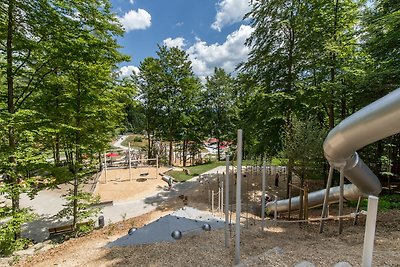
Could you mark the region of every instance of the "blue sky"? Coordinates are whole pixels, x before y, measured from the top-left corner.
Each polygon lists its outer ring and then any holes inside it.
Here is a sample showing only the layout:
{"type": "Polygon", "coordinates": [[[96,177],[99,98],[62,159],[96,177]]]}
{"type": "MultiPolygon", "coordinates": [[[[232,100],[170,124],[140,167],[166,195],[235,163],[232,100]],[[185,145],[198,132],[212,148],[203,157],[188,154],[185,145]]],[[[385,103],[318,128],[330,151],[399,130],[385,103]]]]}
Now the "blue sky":
{"type": "Polygon", "coordinates": [[[141,61],[147,57],[155,57],[158,49],[157,44],[171,46],[177,46],[186,51],[192,63],[193,70],[197,76],[203,78],[213,74],[214,67],[222,67],[229,73],[233,72],[236,65],[241,62],[246,60],[249,49],[244,45],[244,41],[250,36],[252,29],[242,18],[250,9],[248,0],[111,0],[113,8],[125,30],[125,35],[117,40],[123,47],[121,51],[131,57],[131,62],[126,62],[121,65],[121,76],[130,75],[132,71],[136,71],[141,61]]]}

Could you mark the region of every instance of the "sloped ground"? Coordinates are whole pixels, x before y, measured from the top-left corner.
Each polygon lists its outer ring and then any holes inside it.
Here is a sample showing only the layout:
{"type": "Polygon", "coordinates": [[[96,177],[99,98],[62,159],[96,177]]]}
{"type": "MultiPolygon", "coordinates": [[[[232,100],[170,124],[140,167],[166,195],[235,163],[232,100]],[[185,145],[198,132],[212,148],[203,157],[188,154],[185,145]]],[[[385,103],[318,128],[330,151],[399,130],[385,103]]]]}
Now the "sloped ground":
{"type": "MultiPolygon", "coordinates": [[[[126,234],[131,226],[140,226],[161,216],[164,212],[157,211],[98,230],[87,236],[76,239],[71,239],[64,243],[56,246],[45,252],[41,252],[20,262],[17,266],[141,266],[232,266],[234,257],[234,232],[230,234],[230,248],[224,248],[224,230],[216,230],[196,235],[185,236],[178,242],[115,248],[105,248],[105,245],[119,237],[126,234]]],[[[261,234],[259,221],[254,225],[249,224],[249,228],[243,227],[241,237],[241,259],[245,266],[293,266],[302,261],[306,260],[317,266],[334,266],[337,262],[345,261],[354,266],[361,266],[361,261],[364,231],[364,219],[361,219],[359,225],[353,226],[351,220],[345,221],[343,234],[339,236],[337,222],[331,222],[327,223],[323,234],[318,234],[319,224],[312,224],[284,223],[276,226],[269,222],[268,230],[261,234]],[[264,253],[272,249],[273,253],[264,253]]],[[[400,229],[399,225],[400,215],[398,210],[379,214],[374,249],[373,266],[399,266],[400,256],[398,252],[400,248],[400,229]]]]}
{"type": "MultiPolygon", "coordinates": [[[[118,223],[110,225],[81,238],[71,239],[59,245],[49,245],[47,250],[38,251],[34,256],[21,259],[17,266],[148,266],[233,266],[235,254],[234,244],[235,240],[234,229],[230,233],[230,248],[224,248],[224,230],[215,230],[197,235],[186,235],[179,241],[172,243],[161,243],[128,247],[105,248],[107,244],[126,234],[131,227],[140,227],[187,204],[193,207],[205,210],[210,208],[209,190],[216,190],[216,181],[205,183],[190,190],[159,204],[155,211],[118,223]]],[[[338,235],[338,221],[327,221],[323,235],[319,233],[319,223],[300,224],[296,222],[287,222],[275,224],[269,220],[267,230],[261,233],[259,217],[255,216],[254,212],[259,206],[259,187],[256,181],[249,179],[243,183],[244,193],[242,211],[249,211],[248,215],[243,213],[243,224],[241,236],[241,261],[244,266],[294,266],[303,261],[308,261],[317,266],[333,266],[339,262],[345,261],[354,266],[361,266],[363,243],[365,227],[365,217],[361,217],[358,226],[353,226],[352,220],[345,220],[342,234],[338,235]]],[[[400,211],[395,210],[378,214],[373,262],[373,266],[399,266],[400,258],[400,211]]],[[[286,193],[282,182],[280,187],[271,189],[281,197],[286,193]]],[[[310,217],[319,218],[321,210],[310,210],[310,217]]],[[[331,216],[337,213],[336,205],[331,205],[331,216]]],[[[343,213],[347,214],[354,211],[347,207],[343,213]]],[[[272,178],[267,183],[271,184],[272,178]]]]}

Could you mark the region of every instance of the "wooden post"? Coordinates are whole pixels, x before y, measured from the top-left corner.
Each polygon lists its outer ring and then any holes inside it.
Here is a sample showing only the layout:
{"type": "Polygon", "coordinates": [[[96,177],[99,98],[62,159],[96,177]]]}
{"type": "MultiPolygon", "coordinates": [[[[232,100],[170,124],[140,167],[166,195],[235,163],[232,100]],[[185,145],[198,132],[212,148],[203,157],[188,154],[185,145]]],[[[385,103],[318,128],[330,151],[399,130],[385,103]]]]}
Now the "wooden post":
{"type": "Polygon", "coordinates": [[[224,207],[224,197],[223,199],[224,193],[224,183],[225,182],[221,181],[221,185],[220,194],[221,195],[220,200],[221,203],[220,208],[220,212],[223,212],[224,210],[223,205],[224,207]]]}
{"type": "MultiPolygon", "coordinates": [[[[323,219],[327,217],[327,211],[329,199],[329,193],[331,185],[333,174],[333,167],[331,166],[329,170],[328,180],[327,182],[325,194],[324,199],[323,208],[321,216],[321,219],[323,219]]],[[[324,220],[321,220],[320,223],[320,233],[322,233],[323,232],[324,220]]]]}
{"type": "Polygon", "coordinates": [[[230,165],[229,158],[229,154],[226,154],[226,165],[225,184],[225,205],[224,209],[225,213],[225,247],[229,247],[229,237],[228,233],[229,227],[229,163],[230,165]]]}
{"type": "Polygon", "coordinates": [[[308,185],[307,182],[304,188],[304,219],[307,220],[308,220],[309,216],[308,215],[308,185]]]}
{"type": "Polygon", "coordinates": [[[266,204],[265,200],[266,194],[265,195],[266,177],[266,163],[265,158],[263,162],[262,175],[262,201],[261,218],[262,218],[261,229],[262,233],[264,231],[265,223],[265,208],[266,204]]]}
{"type": "Polygon", "coordinates": [[[277,218],[277,201],[278,197],[276,193],[275,196],[275,198],[274,203],[275,201],[274,205],[275,207],[274,214],[274,219],[276,222],[277,218]]]}
{"type": "Polygon", "coordinates": [[[300,189],[299,202],[299,220],[300,220],[304,219],[304,212],[303,214],[304,208],[304,193],[302,189],[300,189]]]}
{"type": "MultiPolygon", "coordinates": [[[[344,166],[340,168],[340,190],[339,207],[339,216],[342,216],[343,214],[344,195],[344,166]]],[[[339,234],[341,234],[343,230],[343,218],[339,218],[339,234]]]]}
{"type": "Polygon", "coordinates": [[[362,196],[359,196],[356,209],[356,216],[355,214],[353,225],[357,225],[358,223],[358,219],[359,215],[358,215],[360,207],[361,197],[362,196]]]}
{"type": "Polygon", "coordinates": [[[241,206],[241,191],[242,169],[242,134],[243,134],[241,129],[240,128],[237,132],[237,174],[236,195],[236,219],[235,232],[236,236],[235,245],[235,263],[236,265],[240,263],[240,228],[241,206]]]}
{"type": "Polygon", "coordinates": [[[289,202],[288,217],[290,221],[291,213],[291,206],[292,198],[291,200],[292,196],[292,186],[290,182],[289,187],[289,202]]]}
{"type": "Polygon", "coordinates": [[[211,190],[211,211],[214,212],[214,190],[211,190]]]}
{"type": "Polygon", "coordinates": [[[131,168],[131,152],[130,141],[128,144],[128,156],[129,172],[129,181],[133,180],[132,179],[131,168]]]}
{"type": "Polygon", "coordinates": [[[156,155],[156,178],[158,178],[159,172],[159,166],[158,155],[156,155]]]}

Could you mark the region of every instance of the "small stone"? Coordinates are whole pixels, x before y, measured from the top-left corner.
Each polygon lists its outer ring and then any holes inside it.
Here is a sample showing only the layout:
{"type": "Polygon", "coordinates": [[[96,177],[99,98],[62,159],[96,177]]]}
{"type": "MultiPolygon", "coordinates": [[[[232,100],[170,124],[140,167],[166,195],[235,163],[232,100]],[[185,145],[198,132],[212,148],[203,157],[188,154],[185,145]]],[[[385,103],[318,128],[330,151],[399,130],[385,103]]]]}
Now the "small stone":
{"type": "Polygon", "coordinates": [[[316,266],[312,263],[308,261],[303,261],[294,266],[297,267],[314,267],[316,266]]]}
{"type": "Polygon", "coordinates": [[[336,267],[352,267],[352,265],[350,263],[346,262],[338,262],[338,263],[333,266],[336,267]]]}

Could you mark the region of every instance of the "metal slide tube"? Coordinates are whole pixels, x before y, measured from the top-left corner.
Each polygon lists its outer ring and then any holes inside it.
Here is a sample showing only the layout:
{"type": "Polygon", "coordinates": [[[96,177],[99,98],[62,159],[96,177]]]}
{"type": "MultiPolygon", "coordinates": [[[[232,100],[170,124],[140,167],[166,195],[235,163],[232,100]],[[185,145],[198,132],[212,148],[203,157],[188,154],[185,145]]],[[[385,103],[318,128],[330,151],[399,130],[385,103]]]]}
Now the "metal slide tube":
{"type": "MultiPolygon", "coordinates": [[[[325,195],[326,189],[316,191],[309,193],[308,198],[308,204],[309,208],[319,206],[323,204],[325,195]]],[[[363,194],[355,185],[351,184],[344,184],[344,198],[347,200],[358,200],[358,197],[363,194]]],[[[328,203],[334,203],[338,202],[340,195],[340,186],[330,188],[328,203]]],[[[288,211],[289,199],[285,199],[277,201],[277,212],[284,212],[288,211]]],[[[291,198],[291,210],[299,210],[300,206],[300,197],[299,196],[291,198]]],[[[275,202],[267,202],[266,209],[270,211],[275,211],[275,202]]]]}
{"type": "Polygon", "coordinates": [[[400,115],[400,89],[398,89],[381,98],[348,117],[336,126],[328,135],[323,145],[325,157],[334,168],[338,169],[338,165],[346,162],[344,173],[345,177],[367,194],[378,195],[381,190],[381,185],[378,179],[359,157],[356,152],[360,148],[394,134],[400,132],[400,125],[399,121],[400,115]]]}
{"type": "MultiPolygon", "coordinates": [[[[325,156],[332,167],[338,170],[345,164],[343,175],[354,185],[344,185],[344,199],[358,200],[358,196],[377,195],[381,192],[382,187],[378,178],[361,159],[356,151],[365,146],[392,135],[400,132],[400,89],[397,89],[353,114],[338,124],[335,128],[331,130],[324,142],[323,148],[325,156]]],[[[323,203],[323,195],[326,190],[321,190],[309,194],[309,207],[320,205],[323,203]]],[[[335,187],[330,190],[329,202],[337,202],[339,199],[339,187],[335,187]]],[[[288,211],[288,200],[282,200],[278,202],[278,211],[288,211]]],[[[298,197],[292,199],[292,209],[295,210],[299,208],[298,197]]],[[[273,210],[269,203],[266,209],[273,210]]]]}

